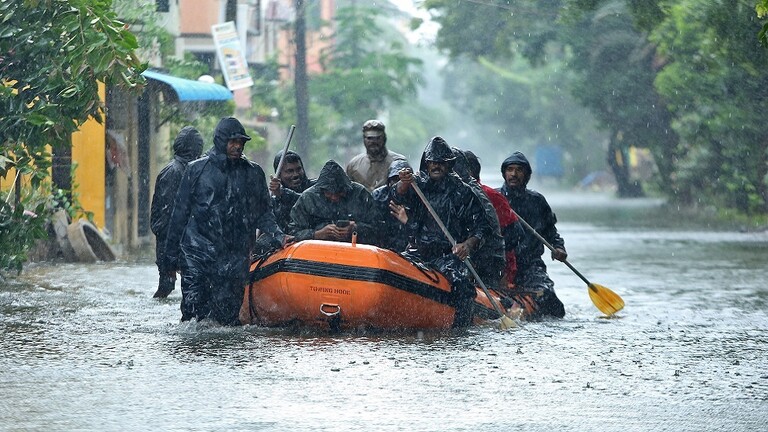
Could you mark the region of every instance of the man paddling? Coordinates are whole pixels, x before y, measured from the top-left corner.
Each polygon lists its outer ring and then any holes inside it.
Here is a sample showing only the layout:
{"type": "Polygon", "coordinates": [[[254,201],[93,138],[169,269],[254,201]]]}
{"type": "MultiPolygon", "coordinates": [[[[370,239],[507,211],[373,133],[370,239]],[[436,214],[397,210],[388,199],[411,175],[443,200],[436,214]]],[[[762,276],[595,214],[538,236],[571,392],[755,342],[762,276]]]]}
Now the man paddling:
{"type": "MultiPolygon", "coordinates": [[[[505,182],[499,190],[507,199],[512,209],[555,248],[551,255],[553,260],[564,261],[568,258],[563,239],[559,234],[556,227],[556,217],[544,196],[536,191],[526,188],[532,174],[531,165],[523,153],[515,152],[503,161],[500,169],[505,182]]],[[[533,234],[526,231],[522,239],[522,245],[517,256],[517,272],[514,285],[530,290],[542,290],[544,294],[536,299],[539,314],[543,316],[565,317],[565,310],[563,304],[555,294],[554,283],[548,276],[546,265],[543,260],[544,244],[533,234]]]]}
{"type": "Polygon", "coordinates": [[[451,285],[450,303],[456,310],[453,327],[465,327],[471,324],[476,293],[476,289],[469,279],[468,270],[463,261],[479,248],[493,232],[492,226],[487,222],[484,209],[480,201],[473,191],[458,176],[451,172],[456,160],[455,155],[444,139],[438,136],[431,139],[424,150],[419,176],[414,176],[411,170],[405,169],[400,171],[397,192],[400,202],[413,210],[408,213],[407,225],[410,235],[414,240],[416,248],[415,257],[427,262],[445,276],[451,285]],[[457,244],[452,245],[427,207],[420,199],[411,186],[415,181],[427,200],[457,244]]]}

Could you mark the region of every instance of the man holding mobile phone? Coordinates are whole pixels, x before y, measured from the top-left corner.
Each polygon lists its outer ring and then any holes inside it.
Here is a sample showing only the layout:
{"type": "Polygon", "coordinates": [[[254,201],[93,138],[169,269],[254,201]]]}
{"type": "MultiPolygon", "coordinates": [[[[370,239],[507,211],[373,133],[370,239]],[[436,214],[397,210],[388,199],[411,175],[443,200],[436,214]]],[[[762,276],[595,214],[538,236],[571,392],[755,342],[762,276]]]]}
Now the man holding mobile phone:
{"type": "Polygon", "coordinates": [[[373,227],[377,216],[371,195],[363,185],[350,180],[342,167],[335,161],[329,160],[322,169],[315,184],[303,192],[291,210],[291,222],[288,227],[288,232],[293,234],[297,241],[311,239],[338,241],[350,241],[354,232],[358,234],[358,242],[371,244],[375,240],[373,227]]]}

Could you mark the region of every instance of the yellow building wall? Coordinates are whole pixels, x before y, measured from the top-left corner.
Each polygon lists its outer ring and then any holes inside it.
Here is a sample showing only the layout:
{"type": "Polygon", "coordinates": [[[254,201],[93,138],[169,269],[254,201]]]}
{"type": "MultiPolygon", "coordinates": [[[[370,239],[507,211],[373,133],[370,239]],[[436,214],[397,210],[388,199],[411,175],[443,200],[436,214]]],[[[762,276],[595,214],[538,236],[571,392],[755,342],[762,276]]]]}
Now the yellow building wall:
{"type": "MultiPolygon", "coordinates": [[[[95,119],[88,119],[81,127],[79,131],[72,134],[72,164],[76,166],[73,179],[74,192],[79,194],[79,200],[84,210],[93,212],[93,221],[100,228],[105,227],[105,184],[106,162],[105,147],[106,127],[104,123],[100,124],[95,119]]],[[[104,83],[99,83],[99,97],[103,102],[106,96],[104,83]]]]}

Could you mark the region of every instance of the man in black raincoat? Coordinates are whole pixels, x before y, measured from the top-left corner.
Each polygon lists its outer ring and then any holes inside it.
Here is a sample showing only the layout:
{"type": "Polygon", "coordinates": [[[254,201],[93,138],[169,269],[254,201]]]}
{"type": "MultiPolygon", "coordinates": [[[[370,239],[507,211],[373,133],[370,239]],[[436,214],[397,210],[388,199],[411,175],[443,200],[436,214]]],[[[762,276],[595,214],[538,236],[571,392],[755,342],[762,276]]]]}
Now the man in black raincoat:
{"type": "Polygon", "coordinates": [[[454,147],[453,150],[456,160],[453,170],[470,188],[482,205],[485,219],[492,229],[491,234],[486,237],[486,241],[473,255],[472,262],[479,276],[485,285],[493,289],[499,289],[505,266],[505,240],[502,234],[498,217],[495,209],[480,185],[471,174],[467,157],[462,150],[454,147]]]}
{"type": "Polygon", "coordinates": [[[165,298],[174,290],[176,278],[176,268],[163,268],[165,241],[175,197],[188,163],[200,157],[203,147],[203,139],[199,132],[192,126],[185,126],[178,134],[173,144],[174,158],[160,172],[156,178],[154,192],[151,205],[150,226],[156,237],[156,262],[159,273],[159,284],[153,298],[165,298]]]}
{"type": "Polygon", "coordinates": [[[289,241],[277,225],[272,210],[264,173],[261,167],[245,158],[242,153],[244,144],[250,138],[237,118],[222,118],[215,129],[213,149],[202,158],[189,164],[176,197],[167,238],[166,255],[166,268],[180,269],[182,273],[182,321],[212,319],[224,325],[239,325],[238,315],[248,275],[251,248],[258,228],[270,239],[276,249],[289,241]]]}
{"type": "MultiPolygon", "coordinates": [[[[553,260],[565,261],[567,257],[563,239],[559,234],[556,227],[556,217],[544,196],[537,192],[526,187],[532,174],[531,165],[523,153],[515,152],[503,161],[501,168],[504,184],[499,190],[507,199],[513,210],[556,249],[551,255],[553,260]]],[[[554,283],[548,276],[546,265],[542,258],[545,248],[542,242],[527,230],[522,240],[523,244],[517,257],[517,274],[515,280],[515,286],[536,290],[543,290],[543,295],[537,298],[538,312],[544,316],[565,317],[565,310],[563,304],[555,294],[554,283]]]]}
{"type": "Polygon", "coordinates": [[[525,233],[522,225],[512,211],[506,198],[499,191],[481,183],[480,178],[481,165],[477,156],[472,151],[463,151],[468,165],[469,174],[473,179],[475,184],[484,192],[497,216],[501,230],[501,234],[503,238],[505,266],[501,289],[502,292],[508,288],[508,283],[513,283],[517,268],[516,261],[516,254],[519,254],[522,246],[522,240],[525,233]]]}
{"type": "Polygon", "coordinates": [[[380,247],[386,248],[398,252],[402,252],[406,250],[409,244],[408,234],[405,223],[407,219],[406,210],[404,206],[395,202],[396,194],[395,186],[399,179],[399,171],[402,169],[412,169],[407,161],[398,159],[393,161],[390,165],[387,183],[377,188],[371,193],[378,212],[375,228],[379,238],[377,244],[380,247]]]}
{"type": "Polygon", "coordinates": [[[293,151],[288,150],[280,173],[276,172],[283,153],[281,149],[274,158],[273,166],[276,173],[271,178],[269,184],[269,188],[272,195],[272,200],[273,210],[278,224],[285,233],[290,222],[290,212],[301,194],[308,188],[316,183],[316,179],[309,179],[306,175],[301,157],[293,151]]]}
{"type": "Polygon", "coordinates": [[[376,217],[376,212],[371,195],[363,185],[350,180],[342,167],[335,161],[329,160],[323,167],[315,184],[303,192],[291,211],[291,221],[288,232],[295,236],[296,241],[311,239],[341,241],[349,241],[356,231],[359,243],[375,244],[375,233],[373,227],[376,217]]]}
{"type": "Polygon", "coordinates": [[[457,176],[451,172],[456,159],[451,149],[441,137],[434,137],[428,144],[422,156],[422,170],[417,177],[408,170],[401,170],[396,191],[408,208],[412,209],[408,214],[408,229],[414,239],[416,248],[416,257],[427,262],[445,276],[452,286],[451,304],[456,310],[453,327],[464,327],[471,324],[476,289],[470,281],[467,268],[463,261],[480,248],[489,236],[493,235],[493,227],[488,223],[482,203],[471,189],[457,176]],[[439,226],[410,186],[413,181],[417,183],[428,201],[449,231],[457,243],[452,246],[439,226]]]}

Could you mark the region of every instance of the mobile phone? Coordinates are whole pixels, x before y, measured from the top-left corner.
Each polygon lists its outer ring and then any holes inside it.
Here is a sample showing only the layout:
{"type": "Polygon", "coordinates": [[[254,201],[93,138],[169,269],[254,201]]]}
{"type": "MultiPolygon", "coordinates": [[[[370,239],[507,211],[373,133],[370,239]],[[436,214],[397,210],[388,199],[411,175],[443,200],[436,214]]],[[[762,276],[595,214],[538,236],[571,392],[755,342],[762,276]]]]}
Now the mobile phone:
{"type": "Polygon", "coordinates": [[[335,223],[336,226],[340,228],[344,228],[348,226],[349,226],[350,222],[349,220],[337,220],[335,223]]]}

